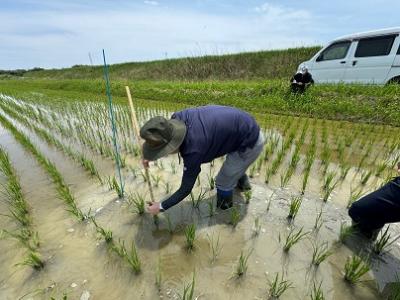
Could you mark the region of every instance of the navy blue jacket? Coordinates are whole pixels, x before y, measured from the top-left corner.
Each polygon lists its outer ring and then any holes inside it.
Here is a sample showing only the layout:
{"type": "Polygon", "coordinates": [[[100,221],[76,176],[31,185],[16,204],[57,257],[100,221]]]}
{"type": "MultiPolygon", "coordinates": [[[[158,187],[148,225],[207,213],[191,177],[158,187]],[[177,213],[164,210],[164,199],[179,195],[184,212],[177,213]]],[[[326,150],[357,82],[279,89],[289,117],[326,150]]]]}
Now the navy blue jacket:
{"type": "Polygon", "coordinates": [[[219,157],[232,152],[241,151],[254,146],[258,139],[260,128],[252,116],[245,112],[235,108],[223,106],[211,105],[202,107],[186,109],[175,113],[171,117],[185,123],[187,130],[185,138],[179,150],[184,162],[184,170],[180,188],[170,197],[162,202],[162,206],[165,210],[178,203],[189,195],[201,170],[201,164],[209,162],[219,157]]]}

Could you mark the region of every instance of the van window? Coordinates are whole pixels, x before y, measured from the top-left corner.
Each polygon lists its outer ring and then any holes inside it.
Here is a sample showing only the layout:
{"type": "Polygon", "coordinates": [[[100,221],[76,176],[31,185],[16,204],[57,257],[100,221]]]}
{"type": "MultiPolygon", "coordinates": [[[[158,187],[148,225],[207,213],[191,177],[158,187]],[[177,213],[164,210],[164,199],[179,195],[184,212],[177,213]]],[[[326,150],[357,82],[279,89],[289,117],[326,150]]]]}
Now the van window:
{"type": "Polygon", "coordinates": [[[321,61],[332,60],[341,59],[345,57],[347,53],[351,43],[350,41],[345,41],[343,42],[339,42],[331,45],[327,48],[318,56],[317,61],[321,61]]]}
{"type": "Polygon", "coordinates": [[[394,34],[389,36],[385,36],[370,38],[360,39],[356,50],[355,57],[383,56],[387,55],[390,53],[394,40],[396,36],[394,34]]]}
{"type": "Polygon", "coordinates": [[[400,55],[400,44],[399,47],[397,51],[397,55],[400,55]]]}

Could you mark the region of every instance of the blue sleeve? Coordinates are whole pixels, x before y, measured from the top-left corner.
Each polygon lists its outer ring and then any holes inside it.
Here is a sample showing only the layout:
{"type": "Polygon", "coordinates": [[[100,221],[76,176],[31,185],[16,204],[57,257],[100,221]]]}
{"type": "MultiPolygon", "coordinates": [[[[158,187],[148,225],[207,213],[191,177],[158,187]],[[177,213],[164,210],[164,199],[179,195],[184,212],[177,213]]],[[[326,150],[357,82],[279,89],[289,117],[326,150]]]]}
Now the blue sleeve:
{"type": "Polygon", "coordinates": [[[162,202],[162,206],[164,210],[166,210],[180,202],[189,195],[192,190],[198,176],[201,170],[201,162],[194,156],[184,159],[184,169],[180,188],[172,195],[167,199],[162,202]]]}

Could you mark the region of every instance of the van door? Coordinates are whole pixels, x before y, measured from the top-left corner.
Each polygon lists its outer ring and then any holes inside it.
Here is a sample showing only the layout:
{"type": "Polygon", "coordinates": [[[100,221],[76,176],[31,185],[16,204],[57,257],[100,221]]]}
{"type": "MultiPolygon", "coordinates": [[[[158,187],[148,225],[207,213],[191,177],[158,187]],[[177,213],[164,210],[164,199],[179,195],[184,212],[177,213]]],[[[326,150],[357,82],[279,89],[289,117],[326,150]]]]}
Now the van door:
{"type": "Polygon", "coordinates": [[[389,72],[395,58],[396,52],[397,49],[394,49],[393,44],[397,35],[391,35],[363,38],[358,40],[356,46],[354,54],[351,57],[346,70],[344,78],[344,82],[349,82],[369,84],[383,84],[389,72]]]}
{"type": "Polygon", "coordinates": [[[316,83],[337,83],[343,80],[346,67],[346,57],[348,53],[352,41],[344,41],[336,42],[330,45],[320,53],[313,63],[310,67],[310,73],[312,74],[313,78],[316,83]]]}

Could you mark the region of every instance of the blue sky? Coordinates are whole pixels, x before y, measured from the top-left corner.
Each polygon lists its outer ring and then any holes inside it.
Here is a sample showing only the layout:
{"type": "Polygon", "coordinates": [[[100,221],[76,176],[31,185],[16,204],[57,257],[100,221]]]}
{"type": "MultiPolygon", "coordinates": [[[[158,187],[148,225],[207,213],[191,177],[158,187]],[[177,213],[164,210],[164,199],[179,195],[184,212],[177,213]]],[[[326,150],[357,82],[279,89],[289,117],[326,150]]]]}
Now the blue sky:
{"type": "Polygon", "coordinates": [[[307,0],[303,1],[275,0],[198,0],[192,1],[170,0],[0,0],[0,69],[32,68],[37,67],[53,68],[66,67],[77,64],[90,64],[89,52],[94,64],[101,64],[101,49],[105,48],[109,63],[139,61],[196,55],[230,53],[268,49],[276,49],[321,44],[341,35],[362,31],[389,27],[400,26],[400,0],[373,0],[356,1],[346,0],[327,1],[307,0]]]}

